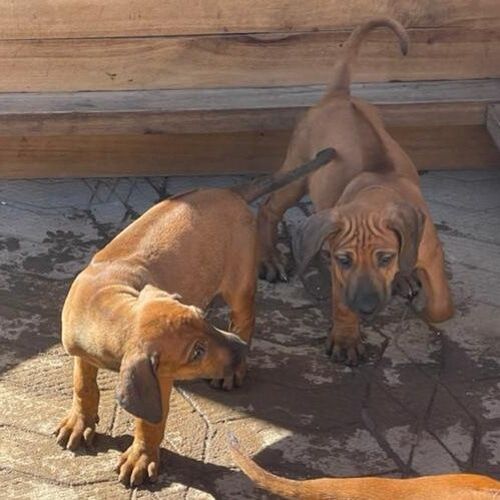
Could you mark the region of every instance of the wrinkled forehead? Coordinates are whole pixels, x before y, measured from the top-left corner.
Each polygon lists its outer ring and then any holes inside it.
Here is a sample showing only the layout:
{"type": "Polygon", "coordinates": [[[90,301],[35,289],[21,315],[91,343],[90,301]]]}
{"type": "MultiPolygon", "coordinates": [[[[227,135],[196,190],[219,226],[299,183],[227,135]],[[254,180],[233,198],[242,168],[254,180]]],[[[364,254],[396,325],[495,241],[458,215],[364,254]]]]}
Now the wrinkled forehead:
{"type": "Polygon", "coordinates": [[[371,249],[384,248],[397,248],[400,244],[396,233],[392,230],[388,228],[385,218],[379,213],[374,212],[368,213],[345,214],[342,219],[342,230],[336,239],[335,244],[336,249],[348,249],[357,252],[367,252],[371,249]]]}
{"type": "Polygon", "coordinates": [[[172,321],[172,319],[165,316],[161,316],[156,318],[145,325],[143,331],[141,332],[145,339],[150,343],[151,349],[159,353],[162,361],[177,362],[184,362],[196,341],[205,339],[207,334],[203,321],[197,320],[189,321],[172,321]]]}
{"type": "Polygon", "coordinates": [[[138,326],[141,331],[142,336],[151,340],[155,339],[174,338],[184,339],[188,340],[194,336],[205,333],[206,327],[206,322],[203,316],[196,308],[192,308],[181,304],[166,304],[158,301],[149,303],[142,307],[138,319],[138,326]]]}

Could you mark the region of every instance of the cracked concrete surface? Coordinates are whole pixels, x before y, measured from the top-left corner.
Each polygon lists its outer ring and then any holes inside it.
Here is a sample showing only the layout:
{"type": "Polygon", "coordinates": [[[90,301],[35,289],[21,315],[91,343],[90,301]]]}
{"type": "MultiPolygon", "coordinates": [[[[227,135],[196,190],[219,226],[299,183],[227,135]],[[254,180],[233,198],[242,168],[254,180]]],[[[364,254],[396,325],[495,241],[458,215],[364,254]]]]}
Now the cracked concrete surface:
{"type": "MultiPolygon", "coordinates": [[[[324,259],[300,282],[295,276],[288,284],[259,283],[257,331],[250,359],[250,373],[243,388],[231,393],[215,392],[202,381],[176,385],[161,455],[162,471],[158,484],[129,491],[116,482],[113,465],[132,439],[132,420],[114,401],[115,374],[100,372],[101,402],[96,452],[90,454],[61,451],[50,434],[71,403],[71,360],[59,346],[59,313],[71,279],[112,236],[161,198],[197,185],[223,186],[239,181],[238,177],[85,179],[0,181],[0,484],[3,498],[70,499],[74,498],[191,499],[268,498],[233,467],[226,446],[226,433],[231,429],[257,461],[275,473],[297,478],[327,475],[387,475],[396,477],[452,471],[476,471],[500,477],[500,171],[432,172],[420,177],[444,246],[457,310],[455,318],[434,328],[424,323],[405,302],[396,300],[371,324],[364,326],[370,354],[369,362],[355,369],[332,364],[322,350],[329,323],[329,287],[324,259]]],[[[288,231],[311,209],[305,200],[287,214],[281,245],[286,251],[288,231]]],[[[228,311],[216,302],[209,311],[213,321],[225,327],[228,311]]]]}

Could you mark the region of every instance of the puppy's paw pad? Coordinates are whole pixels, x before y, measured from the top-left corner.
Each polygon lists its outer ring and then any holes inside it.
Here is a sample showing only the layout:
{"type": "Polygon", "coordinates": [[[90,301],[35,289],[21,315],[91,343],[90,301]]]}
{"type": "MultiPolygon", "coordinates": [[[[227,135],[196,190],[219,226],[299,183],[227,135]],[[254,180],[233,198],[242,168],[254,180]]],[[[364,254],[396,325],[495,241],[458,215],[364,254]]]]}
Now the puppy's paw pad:
{"type": "Polygon", "coordinates": [[[146,479],[152,482],[156,481],[158,477],[159,461],[159,448],[153,448],[149,449],[141,445],[132,444],[122,455],[118,464],[115,470],[120,474],[118,479],[123,485],[132,487],[137,486],[143,483],[146,479]]]}
{"type": "Polygon", "coordinates": [[[241,387],[242,383],[243,383],[244,375],[233,374],[229,376],[222,379],[212,379],[210,382],[210,386],[215,389],[227,391],[231,391],[234,389],[241,387]]]}
{"type": "Polygon", "coordinates": [[[288,280],[288,263],[284,257],[276,255],[270,258],[263,261],[260,266],[259,274],[259,278],[267,281],[273,283],[278,281],[287,282],[288,280]]]}
{"type": "Polygon", "coordinates": [[[336,340],[328,339],[326,345],[326,354],[331,357],[332,361],[336,363],[342,363],[348,366],[357,366],[361,362],[366,360],[366,349],[364,344],[361,339],[354,342],[341,342],[336,340]]]}
{"type": "Polygon", "coordinates": [[[211,387],[216,389],[228,391],[241,387],[247,372],[247,362],[245,358],[235,370],[234,372],[221,379],[212,379],[210,382],[211,387]]]}
{"type": "Polygon", "coordinates": [[[74,411],[71,411],[67,417],[62,420],[54,433],[56,436],[56,442],[61,446],[69,450],[74,451],[83,443],[87,448],[92,448],[95,435],[95,427],[98,420],[98,416],[90,417],[74,411]]]}

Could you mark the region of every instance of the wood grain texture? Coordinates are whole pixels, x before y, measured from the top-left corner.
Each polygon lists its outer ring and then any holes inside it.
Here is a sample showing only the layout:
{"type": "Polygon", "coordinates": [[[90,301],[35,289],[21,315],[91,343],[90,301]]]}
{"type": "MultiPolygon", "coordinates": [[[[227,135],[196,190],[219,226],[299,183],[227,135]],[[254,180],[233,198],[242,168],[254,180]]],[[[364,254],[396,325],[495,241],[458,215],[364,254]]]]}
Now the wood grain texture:
{"type": "MultiPolygon", "coordinates": [[[[290,135],[289,131],[272,131],[263,133],[160,135],[17,137],[0,137],[0,176],[4,178],[84,176],[171,175],[241,173],[259,173],[268,172],[278,168],[283,158],[290,135]]],[[[500,153],[494,145],[484,126],[428,127],[390,128],[393,135],[421,169],[486,168],[500,166],[500,153]]]]}
{"type": "Polygon", "coordinates": [[[444,27],[495,28],[500,25],[500,3],[496,0],[380,0],[374,1],[356,0],[249,0],[116,0],[105,2],[99,0],[0,0],[2,19],[0,31],[0,39],[73,38],[139,36],[181,35],[260,32],[277,31],[308,31],[350,28],[374,16],[386,15],[394,17],[410,27],[444,27]]]}
{"type": "MultiPolygon", "coordinates": [[[[213,36],[110,39],[17,40],[0,42],[0,64],[2,68],[0,92],[110,90],[174,88],[196,88],[252,86],[299,85],[326,83],[330,80],[333,65],[340,53],[342,44],[348,37],[349,31],[262,35],[219,35],[213,36]]],[[[354,71],[355,81],[397,81],[485,78],[500,77],[500,30],[422,29],[410,30],[411,45],[408,57],[402,57],[398,52],[396,41],[392,35],[383,30],[370,33],[363,46],[354,71]]]]}
{"type": "MultiPolygon", "coordinates": [[[[0,136],[31,135],[67,135],[71,134],[98,135],[169,133],[195,134],[290,129],[303,111],[318,102],[325,92],[325,86],[292,87],[138,91],[59,93],[0,93],[0,136]]],[[[386,124],[390,126],[443,126],[476,125],[485,123],[486,106],[500,98],[500,79],[425,82],[354,84],[351,93],[378,105],[386,124]]]]}
{"type": "Polygon", "coordinates": [[[0,177],[114,176],[166,174],[173,175],[271,171],[279,164],[290,134],[286,132],[272,132],[264,134],[252,133],[230,134],[171,135],[69,136],[37,137],[0,137],[0,177]]]}
{"type": "Polygon", "coordinates": [[[431,127],[403,127],[389,130],[398,143],[406,150],[419,169],[449,169],[500,168],[500,155],[484,126],[431,127]]]}

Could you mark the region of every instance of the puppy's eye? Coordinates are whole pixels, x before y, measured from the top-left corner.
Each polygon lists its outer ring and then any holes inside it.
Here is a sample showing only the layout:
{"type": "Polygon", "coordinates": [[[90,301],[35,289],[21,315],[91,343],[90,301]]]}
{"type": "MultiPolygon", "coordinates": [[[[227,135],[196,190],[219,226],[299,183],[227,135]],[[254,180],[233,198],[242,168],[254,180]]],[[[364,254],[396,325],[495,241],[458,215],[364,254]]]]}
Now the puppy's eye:
{"type": "Polygon", "coordinates": [[[377,255],[377,259],[379,267],[387,267],[393,260],[395,256],[395,254],[391,253],[381,253],[377,255]]]}
{"type": "Polygon", "coordinates": [[[346,254],[339,254],[335,255],[335,258],[341,268],[345,269],[349,269],[352,265],[352,259],[350,255],[346,254]]]}
{"type": "Polygon", "coordinates": [[[204,345],[200,343],[197,343],[191,351],[190,360],[192,362],[198,361],[202,359],[206,352],[206,349],[204,345]]]}

